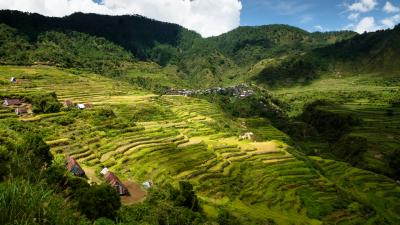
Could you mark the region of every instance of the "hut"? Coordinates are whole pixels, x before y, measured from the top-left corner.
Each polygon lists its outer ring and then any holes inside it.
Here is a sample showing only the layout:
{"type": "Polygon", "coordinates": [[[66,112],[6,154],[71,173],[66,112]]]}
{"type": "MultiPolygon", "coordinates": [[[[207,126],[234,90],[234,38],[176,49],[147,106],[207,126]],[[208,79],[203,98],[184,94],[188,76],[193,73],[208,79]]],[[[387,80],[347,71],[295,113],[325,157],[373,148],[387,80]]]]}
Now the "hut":
{"type": "Polygon", "coordinates": [[[93,108],[93,105],[89,103],[79,103],[81,104],[77,104],[77,107],[80,109],[88,109],[93,108]]]}
{"type": "Polygon", "coordinates": [[[90,103],[85,103],[84,105],[86,109],[94,108],[92,107],[94,106],[90,103]]]}
{"type": "Polygon", "coordinates": [[[63,102],[63,106],[66,108],[69,108],[74,106],[73,102],[70,100],[66,100],[63,102]]]}
{"type": "Polygon", "coordinates": [[[15,111],[16,115],[20,115],[28,113],[28,109],[24,107],[19,107],[15,109],[15,111]]]}
{"type": "Polygon", "coordinates": [[[118,193],[122,196],[125,195],[129,195],[129,191],[128,190],[116,175],[108,170],[109,169],[105,168],[101,171],[101,174],[103,174],[105,178],[107,183],[116,189],[118,193]]]}
{"type": "Polygon", "coordinates": [[[252,132],[248,132],[243,135],[239,137],[241,138],[239,139],[246,140],[244,139],[252,140],[254,136],[254,133],[252,132]]]}
{"type": "Polygon", "coordinates": [[[66,166],[69,172],[73,173],[75,176],[79,176],[81,177],[85,176],[85,172],[84,171],[75,159],[71,156],[67,156],[67,161],[66,166]]]}
{"type": "Polygon", "coordinates": [[[77,108],[81,109],[85,109],[85,104],[77,104],[77,108]]]}
{"type": "Polygon", "coordinates": [[[18,99],[5,99],[3,103],[4,106],[12,106],[21,105],[22,103],[22,101],[18,99]]]}
{"type": "Polygon", "coordinates": [[[153,185],[153,184],[152,180],[148,180],[144,182],[142,183],[144,184],[142,184],[145,189],[150,189],[153,185]]]}

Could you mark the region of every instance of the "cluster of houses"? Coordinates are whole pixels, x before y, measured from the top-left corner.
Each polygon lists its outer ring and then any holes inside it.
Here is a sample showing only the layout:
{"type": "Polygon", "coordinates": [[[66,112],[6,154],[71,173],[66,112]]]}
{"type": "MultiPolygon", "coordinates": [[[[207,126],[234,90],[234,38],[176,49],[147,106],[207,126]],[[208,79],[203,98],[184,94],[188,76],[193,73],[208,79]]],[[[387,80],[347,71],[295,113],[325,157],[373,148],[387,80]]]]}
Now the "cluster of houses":
{"type": "Polygon", "coordinates": [[[3,102],[3,106],[8,107],[14,108],[15,110],[16,115],[20,116],[26,114],[27,114],[32,111],[31,110],[32,106],[30,104],[26,104],[24,103],[19,99],[5,99],[3,102]]]}
{"type": "Polygon", "coordinates": [[[166,90],[166,95],[178,95],[187,96],[202,95],[217,94],[224,95],[228,95],[240,98],[246,98],[254,95],[255,91],[249,87],[243,84],[240,85],[228,87],[218,87],[206,89],[193,90],[181,89],[175,89],[171,88],[166,90]]]}
{"type": "MultiPolygon", "coordinates": [[[[130,194],[127,188],[119,178],[107,168],[103,168],[100,173],[104,178],[107,183],[111,186],[115,188],[118,193],[122,196],[130,195],[130,194]]],[[[67,170],[76,176],[83,177],[85,176],[85,172],[76,160],[71,156],[67,156],[66,160],[66,164],[67,170]]],[[[146,189],[152,188],[151,187],[153,186],[153,182],[151,180],[149,181],[145,181],[142,186],[146,189]]]]}
{"type": "Polygon", "coordinates": [[[254,133],[252,132],[246,132],[246,133],[240,136],[239,137],[240,140],[253,140],[254,136],[254,133]]]}
{"type": "MultiPolygon", "coordinates": [[[[117,176],[106,168],[104,168],[101,172],[101,173],[104,177],[107,183],[116,189],[121,196],[128,195],[129,195],[129,191],[117,176]]],[[[67,156],[66,160],[66,164],[67,170],[76,176],[82,177],[86,176],[84,171],[77,161],[71,156],[67,156]]]]}

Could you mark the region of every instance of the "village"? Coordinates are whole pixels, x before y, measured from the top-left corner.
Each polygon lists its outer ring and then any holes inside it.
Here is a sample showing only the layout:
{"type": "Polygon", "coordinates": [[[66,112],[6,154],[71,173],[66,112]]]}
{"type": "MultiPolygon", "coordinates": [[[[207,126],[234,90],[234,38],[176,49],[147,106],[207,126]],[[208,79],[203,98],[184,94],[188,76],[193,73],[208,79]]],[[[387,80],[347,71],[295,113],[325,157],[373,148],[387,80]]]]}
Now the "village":
{"type": "Polygon", "coordinates": [[[223,95],[227,95],[239,98],[245,98],[253,96],[256,92],[251,88],[249,87],[244,84],[240,84],[240,85],[228,87],[217,87],[205,89],[192,90],[182,89],[175,89],[171,88],[166,90],[165,93],[167,95],[173,95],[190,96],[203,95],[218,94],[223,95]]]}
{"type": "MultiPolygon", "coordinates": [[[[240,98],[244,98],[249,97],[255,94],[253,90],[245,85],[239,85],[232,87],[219,87],[200,90],[184,90],[168,89],[166,92],[167,95],[173,95],[190,96],[216,94],[228,95],[240,98]]],[[[122,182],[120,178],[112,172],[105,166],[99,173],[98,175],[102,176],[105,182],[111,186],[118,192],[121,197],[124,197],[138,194],[142,198],[146,195],[141,189],[148,190],[154,185],[152,180],[147,180],[141,184],[139,189],[138,188],[132,189],[135,191],[141,193],[132,193],[124,182],[122,182]]],[[[3,107],[5,107],[13,110],[17,116],[24,117],[28,117],[33,116],[32,104],[27,102],[20,98],[7,98],[3,100],[3,107]]],[[[87,174],[83,168],[73,156],[67,155],[65,163],[66,168],[72,175],[86,179],[89,179],[88,182],[94,182],[98,179],[96,174],[91,173],[87,174]]],[[[64,110],[78,109],[79,110],[85,110],[94,108],[93,103],[75,103],[71,100],[64,100],[62,103],[64,110]]],[[[255,135],[251,132],[247,132],[240,136],[239,135],[239,140],[252,140],[255,135]]],[[[20,85],[24,82],[30,82],[12,77],[9,82],[14,85],[20,85]]]]}
{"type": "MultiPolygon", "coordinates": [[[[33,115],[32,104],[24,101],[23,99],[17,98],[7,98],[3,100],[2,106],[10,109],[14,111],[17,116],[24,117],[28,117],[33,115]]],[[[98,175],[102,175],[106,183],[113,187],[118,192],[120,196],[130,196],[134,193],[130,193],[129,189],[113,172],[109,171],[107,167],[104,167],[98,175]]],[[[87,179],[89,178],[90,182],[93,182],[93,177],[88,177],[84,170],[77,161],[74,157],[67,155],[65,164],[66,168],[72,175],[83,178],[87,179]]],[[[91,109],[93,108],[93,104],[89,103],[75,103],[71,100],[64,100],[62,104],[65,110],[69,110],[75,108],[80,110],[91,109]]],[[[142,183],[142,188],[146,190],[151,188],[153,186],[153,182],[150,179],[142,183]]],[[[12,77],[10,79],[10,83],[16,85],[20,85],[25,81],[12,77]]],[[[144,197],[145,193],[137,193],[143,197],[144,197]]]]}

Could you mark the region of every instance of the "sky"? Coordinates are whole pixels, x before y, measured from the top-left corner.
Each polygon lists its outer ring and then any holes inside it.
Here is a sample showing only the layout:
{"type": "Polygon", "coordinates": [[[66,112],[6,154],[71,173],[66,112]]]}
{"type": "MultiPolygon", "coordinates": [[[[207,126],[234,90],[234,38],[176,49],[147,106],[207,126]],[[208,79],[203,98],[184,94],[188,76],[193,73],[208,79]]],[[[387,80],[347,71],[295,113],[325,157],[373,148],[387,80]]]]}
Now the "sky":
{"type": "Polygon", "coordinates": [[[95,13],[111,15],[136,14],[159,20],[179,24],[189,29],[197,31],[204,37],[215,36],[229,31],[239,26],[249,26],[271,24],[287,24],[305,29],[311,32],[318,31],[353,30],[360,33],[391,28],[400,22],[400,0],[0,0],[0,9],[11,9],[29,12],[34,12],[49,16],[55,16],[59,17],[71,14],[75,12],[95,13]]]}

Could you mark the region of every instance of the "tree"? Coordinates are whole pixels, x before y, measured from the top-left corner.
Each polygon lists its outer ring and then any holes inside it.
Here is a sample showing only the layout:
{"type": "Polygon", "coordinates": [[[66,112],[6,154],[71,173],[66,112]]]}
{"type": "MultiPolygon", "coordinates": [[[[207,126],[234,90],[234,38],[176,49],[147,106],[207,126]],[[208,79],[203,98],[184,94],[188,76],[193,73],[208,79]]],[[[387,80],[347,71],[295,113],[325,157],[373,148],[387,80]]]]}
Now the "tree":
{"type": "Polygon", "coordinates": [[[91,186],[87,188],[78,189],[75,197],[78,203],[78,206],[81,212],[83,212],[89,219],[94,220],[103,217],[111,219],[115,219],[117,212],[121,205],[119,194],[117,193],[115,189],[108,185],[102,184],[104,185],[97,185],[91,186]]]}
{"type": "Polygon", "coordinates": [[[5,176],[6,176],[8,171],[7,167],[9,159],[9,154],[7,148],[4,146],[0,145],[0,181],[2,181],[5,176]]]}
{"type": "Polygon", "coordinates": [[[19,153],[25,155],[29,155],[30,152],[32,157],[31,160],[32,163],[35,168],[39,168],[43,166],[44,165],[50,165],[53,159],[53,156],[50,151],[50,147],[45,143],[40,135],[32,133],[27,133],[23,138],[23,140],[19,147],[19,153]]]}
{"type": "Polygon", "coordinates": [[[200,208],[197,197],[194,193],[192,184],[191,184],[187,181],[181,181],[180,180],[179,185],[180,192],[176,199],[176,204],[190,209],[193,211],[198,211],[201,209],[200,208]]]}

